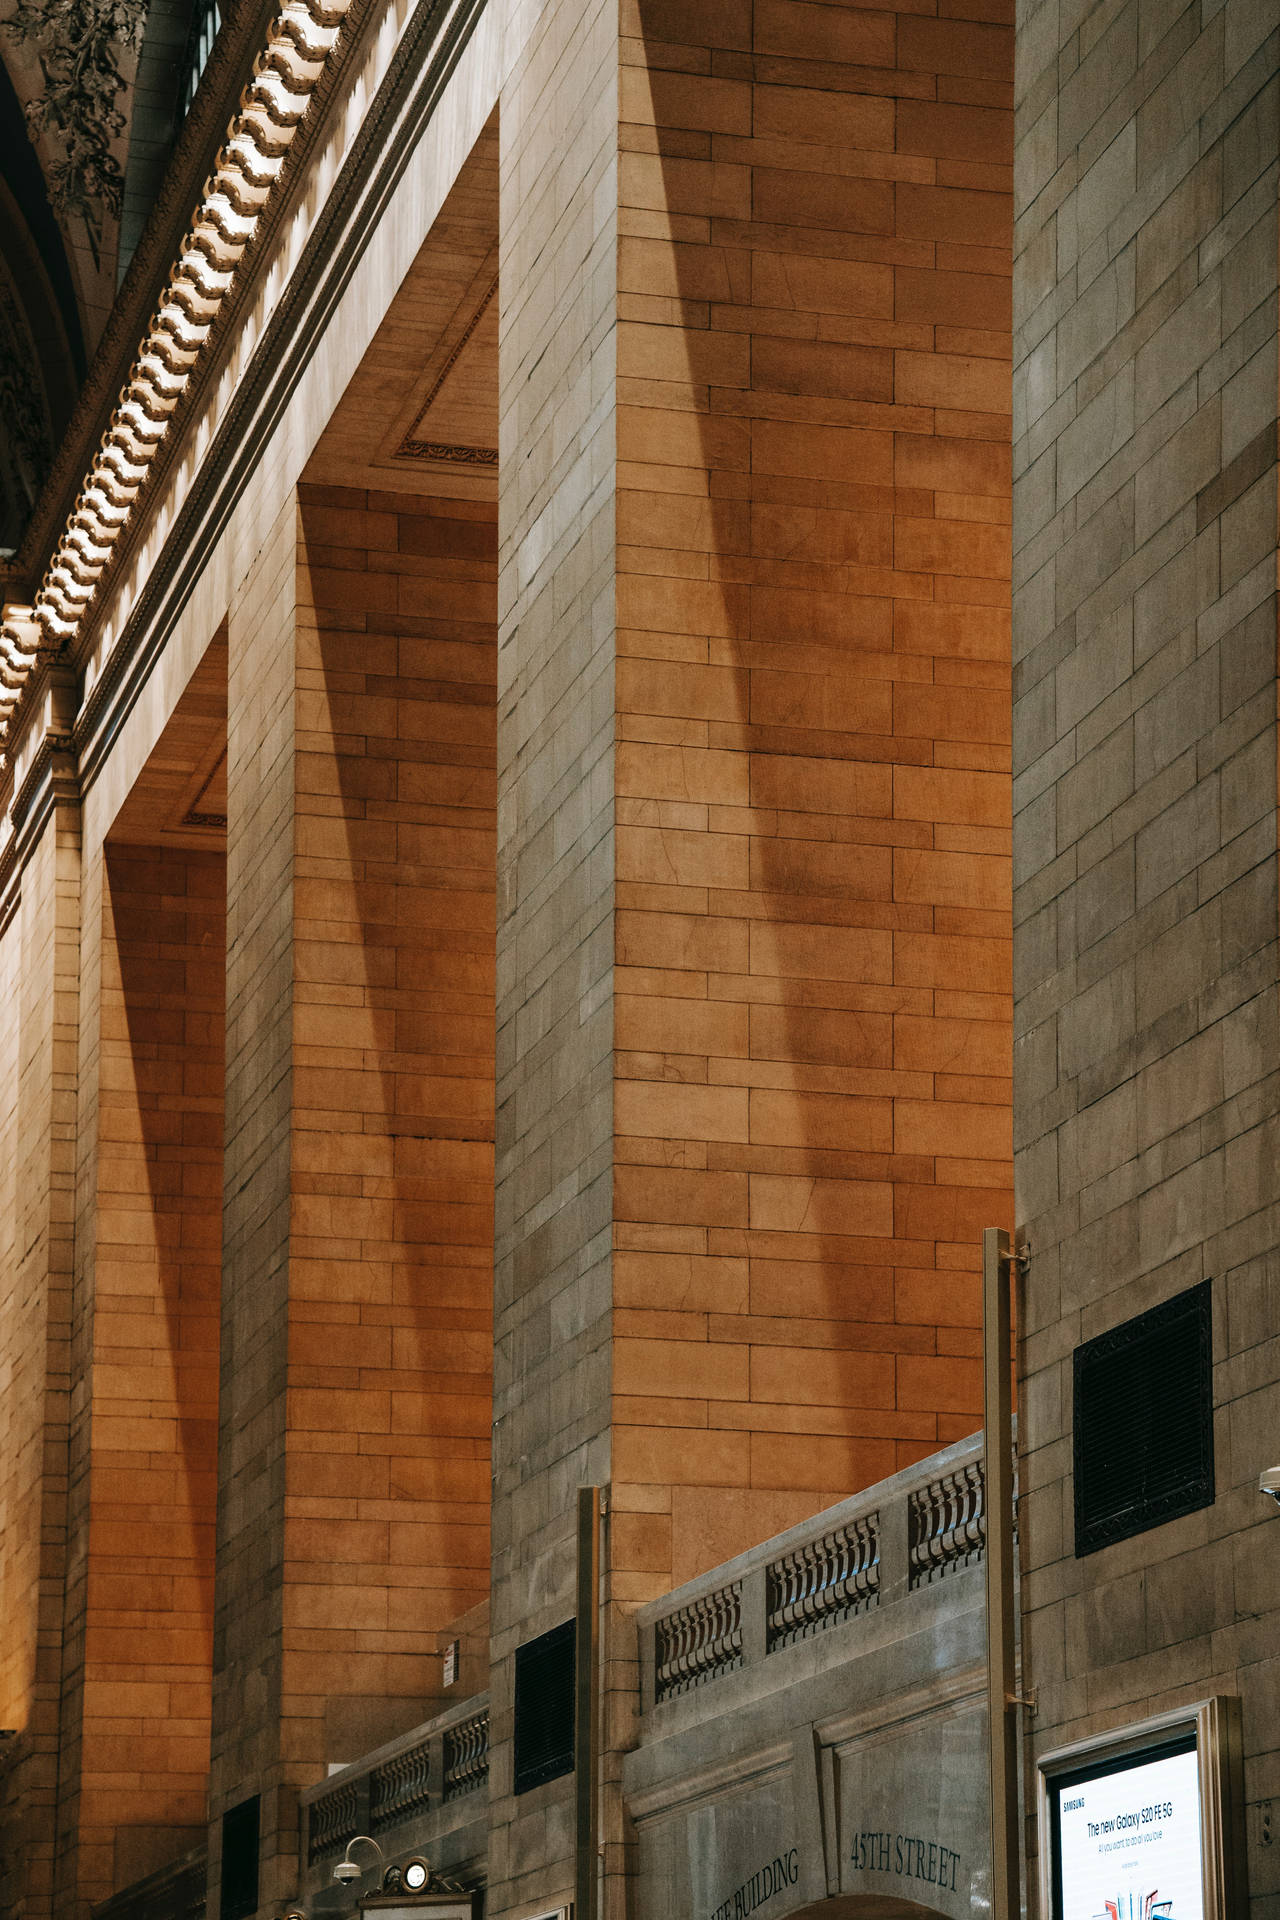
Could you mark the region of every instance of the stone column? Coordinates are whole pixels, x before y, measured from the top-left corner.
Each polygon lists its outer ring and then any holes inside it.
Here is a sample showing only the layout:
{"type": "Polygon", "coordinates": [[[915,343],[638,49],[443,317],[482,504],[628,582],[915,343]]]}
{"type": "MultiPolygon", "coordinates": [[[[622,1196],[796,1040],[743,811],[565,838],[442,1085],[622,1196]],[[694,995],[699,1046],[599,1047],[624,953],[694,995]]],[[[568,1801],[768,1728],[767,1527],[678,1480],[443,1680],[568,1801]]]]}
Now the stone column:
{"type": "Polygon", "coordinates": [[[1012,31],[983,19],[794,4],[677,6],[644,0],[624,11],[620,141],[616,1033],[615,1481],[631,1487],[614,1531],[629,1595],[697,1573],[980,1424],[978,1263],[981,1227],[1011,1218],[1008,532],[1012,31]]]}
{"type": "Polygon", "coordinates": [[[160,846],[105,848],[85,888],[84,1015],[82,1019],[71,1526],[65,1647],[62,1794],[68,1897],[92,1904],[200,1842],[206,1825],[221,1219],[225,864],[221,854],[160,846]]]}
{"type": "MultiPolygon", "coordinates": [[[[1021,1341],[1023,1640],[1036,1750],[1220,1690],[1242,1697],[1246,1792],[1254,1804],[1273,1792],[1280,1721],[1280,1533],[1256,1481],[1276,1457],[1280,1090],[1277,1063],[1277,102],[1280,44],[1274,7],[1261,0],[1215,9],[1144,9],[1134,0],[1091,28],[1051,5],[1020,4],[1015,480],[1017,1097],[1019,1199],[1032,1249],[1021,1341]],[[1076,1559],[1072,1467],[1074,1348],[1207,1280],[1213,1300],[1213,1504],[1076,1559]]],[[[1274,1902],[1280,1879],[1251,1808],[1248,1876],[1254,1913],[1274,1902]]]]}
{"type": "MultiPolygon", "coordinates": [[[[565,5],[540,12],[502,100],[502,451],[499,772],[499,1052],[492,1901],[496,1913],[565,1896],[574,1874],[568,1782],[511,1794],[513,1647],[572,1613],[573,1487],[609,1479],[609,1604],[623,1610],[980,1424],[978,1266],[982,1226],[1011,1222],[1008,491],[1012,34],[1007,22],[833,6],[628,0],[617,9],[565,5]]],[[[634,1676],[623,1617],[613,1612],[606,1689],[606,1786],[627,1740],[634,1676]]],[[[615,1801],[605,1794],[610,1901],[626,1861],[615,1801]]]]}
{"type": "Polygon", "coordinates": [[[304,486],[267,533],[230,611],[226,1214],[213,1764],[214,1894],[221,1813],[259,1794],[262,1901],[296,1890],[296,1789],[426,1718],[440,1690],[436,1636],[486,1591],[492,1190],[493,510],[483,505],[304,486]]]}
{"type": "Polygon", "coordinates": [[[0,1617],[6,1622],[0,1658],[0,1718],[15,1737],[0,1747],[0,1799],[5,1819],[3,1899],[35,1917],[73,1909],[74,1843],[69,1805],[59,1804],[60,1748],[74,1737],[74,1725],[62,1732],[64,1610],[68,1576],[68,1435],[71,1410],[80,914],[80,814],[70,759],[60,738],[45,744],[14,810],[17,858],[6,885],[2,956],[5,1009],[3,1125],[9,1185],[2,1212],[8,1237],[0,1325],[5,1381],[3,1396],[5,1542],[0,1561],[0,1617]]]}
{"type": "Polygon", "coordinates": [[[614,843],[616,165],[618,32],[614,1],[572,0],[529,13],[529,33],[501,98],[497,1073],[489,1902],[497,1915],[524,1901],[573,1895],[572,1780],[560,1778],[517,1799],[512,1794],[514,1648],[575,1613],[575,1488],[608,1481],[612,1312],[614,843]]]}

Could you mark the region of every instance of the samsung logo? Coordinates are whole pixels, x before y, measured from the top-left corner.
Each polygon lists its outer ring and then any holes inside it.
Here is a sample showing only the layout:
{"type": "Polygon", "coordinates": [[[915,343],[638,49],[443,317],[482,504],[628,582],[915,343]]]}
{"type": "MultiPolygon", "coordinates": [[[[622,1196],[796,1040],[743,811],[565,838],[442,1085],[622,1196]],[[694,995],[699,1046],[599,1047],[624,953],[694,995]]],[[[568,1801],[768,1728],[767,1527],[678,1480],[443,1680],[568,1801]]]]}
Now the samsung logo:
{"type": "Polygon", "coordinates": [[[1072,1800],[1067,1800],[1062,1803],[1062,1811],[1066,1812],[1080,1809],[1085,1803],[1083,1796],[1072,1800]]]}

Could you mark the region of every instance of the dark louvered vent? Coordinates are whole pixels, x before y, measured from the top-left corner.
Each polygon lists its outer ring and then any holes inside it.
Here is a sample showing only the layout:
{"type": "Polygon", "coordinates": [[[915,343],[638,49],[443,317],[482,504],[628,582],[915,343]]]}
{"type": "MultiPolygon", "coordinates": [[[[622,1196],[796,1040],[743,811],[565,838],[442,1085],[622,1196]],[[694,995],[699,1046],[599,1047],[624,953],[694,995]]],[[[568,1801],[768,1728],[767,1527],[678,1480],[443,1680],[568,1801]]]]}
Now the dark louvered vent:
{"type": "Polygon", "coordinates": [[[1074,1350],[1074,1449],[1075,1550],[1077,1558],[1207,1505],[1214,1501],[1211,1300],[1211,1283],[1206,1281],[1074,1350]]]}
{"type": "Polygon", "coordinates": [[[220,1920],[245,1920],[257,1912],[259,1885],[259,1796],[255,1796],[224,1812],[222,1823],[220,1898],[220,1920]]]}
{"type": "Polygon", "coordinates": [[[514,1790],[517,1795],[574,1770],[575,1623],[572,1619],[516,1649],[514,1720],[514,1790]]]}

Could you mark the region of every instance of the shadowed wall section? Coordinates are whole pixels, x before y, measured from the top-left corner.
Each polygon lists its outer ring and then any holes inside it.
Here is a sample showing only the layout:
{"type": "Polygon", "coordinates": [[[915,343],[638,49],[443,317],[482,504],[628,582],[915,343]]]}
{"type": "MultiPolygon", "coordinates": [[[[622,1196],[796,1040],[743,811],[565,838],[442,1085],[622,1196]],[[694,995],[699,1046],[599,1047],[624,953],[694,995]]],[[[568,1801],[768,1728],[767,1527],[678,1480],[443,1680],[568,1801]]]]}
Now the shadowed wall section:
{"type": "Polygon", "coordinates": [[[418,1660],[422,1627],[441,1627],[487,1593],[492,1254],[494,803],[494,524],[490,505],[305,486],[300,489],[294,1008],[293,1238],[290,1283],[290,1448],[286,1539],[297,1631],[296,1692],[328,1700],[323,1759],[348,1759],[414,1721],[407,1706],[438,1686],[439,1670],[418,1660]]]}
{"type": "Polygon", "coordinates": [[[440,1691],[437,1631],[487,1593],[492,1285],[495,543],[492,506],[305,484],[263,544],[231,610],[230,691],[228,1206],[213,1786],[214,1817],[254,1792],[262,1793],[262,1899],[282,1898],[296,1882],[296,1788],[423,1720],[440,1691]]]}
{"type": "Polygon", "coordinates": [[[0,1306],[0,1434],[4,1441],[0,1509],[5,1521],[0,1562],[0,1715],[14,1734],[1,1781],[0,1898],[34,1917],[51,1915],[58,1848],[55,1829],[59,1774],[59,1706],[67,1536],[67,1478],[74,1250],[76,1040],[79,1011],[80,889],[80,810],[61,794],[22,875],[22,895],[7,931],[4,988],[17,1017],[4,1047],[1,1122],[5,1131],[5,1270],[0,1306]]]}
{"type": "Polygon", "coordinates": [[[105,850],[91,1411],[86,1491],[82,1709],[77,1806],[80,1894],[96,1900],[198,1842],[205,1825],[209,1735],[221,1229],[225,939],[225,857],[172,847],[119,846],[105,850]]]}
{"type": "Polygon", "coordinates": [[[618,827],[614,1535],[618,1597],[653,1594],[978,1425],[980,1228],[1010,1221],[1009,334],[1012,30],[1004,8],[956,0],[945,18],[780,0],[630,0],[622,45],[618,385],[618,827]]]}

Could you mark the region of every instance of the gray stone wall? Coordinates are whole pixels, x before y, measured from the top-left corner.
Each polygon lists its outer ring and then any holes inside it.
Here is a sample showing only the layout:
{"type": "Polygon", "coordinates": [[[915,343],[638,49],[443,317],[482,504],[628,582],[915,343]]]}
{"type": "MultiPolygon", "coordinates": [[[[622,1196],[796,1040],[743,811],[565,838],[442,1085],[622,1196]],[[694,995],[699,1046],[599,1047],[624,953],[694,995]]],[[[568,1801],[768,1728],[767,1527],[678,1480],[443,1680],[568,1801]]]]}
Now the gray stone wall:
{"type": "Polygon", "coordinates": [[[78,1860],[74,1840],[81,1717],[77,1703],[67,1698],[83,1653],[83,1636],[68,1630],[64,1601],[84,1576],[72,1558],[83,1511],[83,1488],[71,1485],[73,1428],[85,1425],[84,1396],[73,1393],[73,1362],[82,1355],[86,1338],[84,1302],[74,1283],[77,1062],[81,921],[81,823],[78,803],[56,803],[29,847],[15,910],[5,929],[7,1005],[17,1011],[7,1049],[4,1124],[12,1182],[7,1195],[7,1295],[0,1330],[4,1463],[0,1502],[7,1528],[0,1595],[6,1627],[2,1677],[7,1699],[24,1711],[13,1715],[18,1760],[4,1781],[0,1897],[34,1917],[50,1915],[73,1886],[78,1860]]]}
{"type": "Polygon", "coordinates": [[[1015,316],[1015,1106],[1019,1214],[1033,1248],[1021,1326],[1025,1649],[1040,1708],[1031,1723],[1036,1751],[1218,1690],[1243,1696],[1253,1912],[1269,1911],[1280,1889],[1280,1846],[1263,1846],[1262,1805],[1280,1793],[1280,1525],[1256,1491],[1258,1471],[1280,1457],[1280,1163],[1278,1157],[1276,774],[1277,15],[1273,0],[1085,5],[1082,0],[1019,4],[1015,316]],[[1071,1354],[1077,1344],[1205,1278],[1213,1279],[1216,1504],[1077,1562],[1073,1544],[1071,1354]]]}
{"type": "Polygon", "coordinates": [[[572,0],[523,14],[524,39],[501,99],[497,1072],[492,1554],[491,1819],[488,1910],[497,1916],[526,1901],[571,1896],[573,1881],[572,1777],[511,1797],[514,1647],[575,1612],[575,1488],[608,1480],[611,1303],[613,963],[614,505],[614,321],[616,301],[617,16],[612,6],[572,0]]]}
{"type": "MultiPolygon", "coordinates": [[[[220,1887],[220,1820],[225,1809],[270,1780],[277,1764],[282,1655],[285,1392],[288,1375],[288,1268],[293,1093],[294,705],[297,538],[297,502],[291,490],[233,596],[229,617],[226,1067],[223,1310],[219,1405],[219,1483],[212,1706],[210,1912],[220,1887]]],[[[263,1895],[284,1891],[278,1875],[287,1874],[292,1806],[278,1808],[263,1790],[263,1895]]]]}

